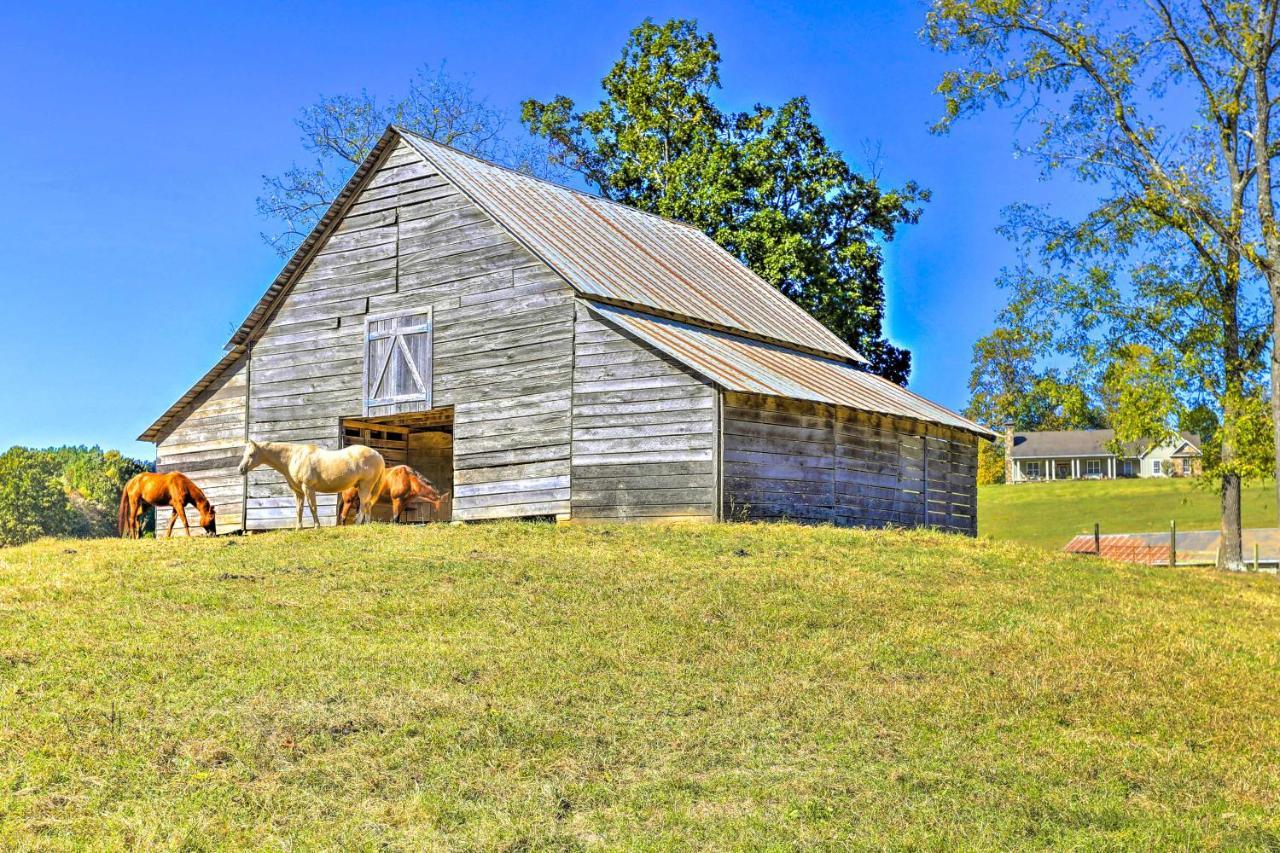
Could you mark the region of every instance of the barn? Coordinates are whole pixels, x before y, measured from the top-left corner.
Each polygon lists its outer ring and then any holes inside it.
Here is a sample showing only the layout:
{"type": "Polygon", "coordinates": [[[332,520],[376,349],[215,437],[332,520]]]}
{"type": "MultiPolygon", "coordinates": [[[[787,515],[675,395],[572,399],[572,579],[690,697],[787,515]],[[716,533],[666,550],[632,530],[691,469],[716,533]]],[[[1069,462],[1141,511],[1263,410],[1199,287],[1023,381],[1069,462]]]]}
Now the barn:
{"type": "MultiPolygon", "coordinates": [[[[139,437],[157,446],[157,470],[182,470],[199,483],[217,506],[220,532],[293,526],[295,498],[275,471],[263,468],[241,477],[236,468],[245,439],[305,442],[333,448],[357,442],[378,448],[392,465],[407,461],[452,495],[441,519],[656,520],[779,519],[867,526],[932,526],[973,535],[976,528],[975,478],[978,441],[993,437],[984,427],[862,369],[866,359],[694,228],[520,174],[392,126],[233,335],[221,359],[139,437]]],[[[321,523],[335,523],[336,498],[322,495],[321,523]]]]}

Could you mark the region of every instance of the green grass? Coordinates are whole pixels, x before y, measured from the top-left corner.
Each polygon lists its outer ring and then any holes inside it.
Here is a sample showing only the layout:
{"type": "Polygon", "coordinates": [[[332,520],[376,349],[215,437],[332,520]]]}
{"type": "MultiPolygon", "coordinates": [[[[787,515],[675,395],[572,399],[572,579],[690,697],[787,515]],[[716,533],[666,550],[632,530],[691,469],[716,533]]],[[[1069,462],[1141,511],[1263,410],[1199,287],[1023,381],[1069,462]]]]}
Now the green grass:
{"type": "MultiPolygon", "coordinates": [[[[1171,520],[1176,520],[1180,530],[1215,530],[1219,528],[1220,495],[1187,479],[1151,478],[1107,481],[1063,481],[984,486],[978,489],[979,535],[1059,550],[1076,534],[1093,532],[1094,523],[1100,524],[1103,533],[1167,532],[1171,520]]],[[[1277,521],[1274,482],[1268,481],[1244,487],[1243,501],[1243,522],[1246,527],[1276,527],[1277,521]]]]}
{"type": "Polygon", "coordinates": [[[0,848],[364,849],[791,848],[1217,847],[1275,849],[1280,842],[1280,586],[1274,578],[1113,564],[926,532],[864,532],[790,526],[576,527],[502,524],[460,527],[340,529],[214,540],[42,542],[0,555],[0,848]]]}

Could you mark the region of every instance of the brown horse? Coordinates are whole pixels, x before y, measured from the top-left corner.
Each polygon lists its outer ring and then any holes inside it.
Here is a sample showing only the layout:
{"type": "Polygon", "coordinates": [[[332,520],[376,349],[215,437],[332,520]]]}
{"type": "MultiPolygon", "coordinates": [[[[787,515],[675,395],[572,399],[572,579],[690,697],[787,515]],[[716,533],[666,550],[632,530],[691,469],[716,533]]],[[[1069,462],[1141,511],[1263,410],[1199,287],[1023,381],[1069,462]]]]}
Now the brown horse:
{"type": "MultiPolygon", "coordinates": [[[[371,498],[369,510],[381,499],[389,496],[392,503],[392,523],[399,523],[406,506],[418,501],[431,503],[437,512],[450,493],[441,494],[426,478],[405,464],[386,469],[371,498]]],[[[360,497],[357,489],[353,487],[341,492],[341,503],[338,518],[339,524],[349,524],[351,516],[360,509],[360,497]]]]}
{"type": "Polygon", "coordinates": [[[118,521],[120,535],[124,538],[140,538],[141,520],[148,506],[168,506],[174,511],[168,527],[168,537],[172,538],[175,524],[180,518],[189,537],[191,533],[185,510],[187,505],[194,505],[199,511],[201,527],[210,535],[216,535],[216,510],[200,489],[188,477],[178,472],[160,474],[143,472],[133,477],[126,485],[121,496],[118,521]]]}

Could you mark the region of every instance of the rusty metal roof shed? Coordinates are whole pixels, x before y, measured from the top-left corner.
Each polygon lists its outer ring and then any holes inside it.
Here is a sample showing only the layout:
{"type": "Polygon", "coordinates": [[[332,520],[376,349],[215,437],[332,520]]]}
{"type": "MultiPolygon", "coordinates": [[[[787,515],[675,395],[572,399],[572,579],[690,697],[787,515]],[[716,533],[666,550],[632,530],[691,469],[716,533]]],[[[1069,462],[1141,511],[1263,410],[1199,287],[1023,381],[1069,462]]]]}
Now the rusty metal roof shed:
{"type": "Polygon", "coordinates": [[[839,405],[874,413],[892,415],[954,427],[991,439],[993,432],[888,380],[840,362],[680,322],[606,305],[591,304],[590,308],[606,320],[652,345],[728,390],[839,405]]]}

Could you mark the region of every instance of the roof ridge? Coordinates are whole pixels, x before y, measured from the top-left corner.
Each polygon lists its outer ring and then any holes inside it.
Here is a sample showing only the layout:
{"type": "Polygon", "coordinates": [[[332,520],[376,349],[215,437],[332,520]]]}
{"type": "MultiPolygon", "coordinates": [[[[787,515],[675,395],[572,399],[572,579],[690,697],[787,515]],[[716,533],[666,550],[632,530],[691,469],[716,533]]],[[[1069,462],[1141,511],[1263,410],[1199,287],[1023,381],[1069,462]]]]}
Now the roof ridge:
{"type": "Polygon", "coordinates": [[[705,232],[693,225],[680,219],[644,210],[594,193],[521,171],[512,167],[486,159],[475,154],[431,138],[402,126],[392,124],[389,128],[403,135],[410,135],[435,146],[443,148],[486,166],[502,170],[522,178],[528,179],[584,198],[591,201],[600,202],[623,209],[628,212],[641,215],[684,228],[705,236],[705,232]]]}

